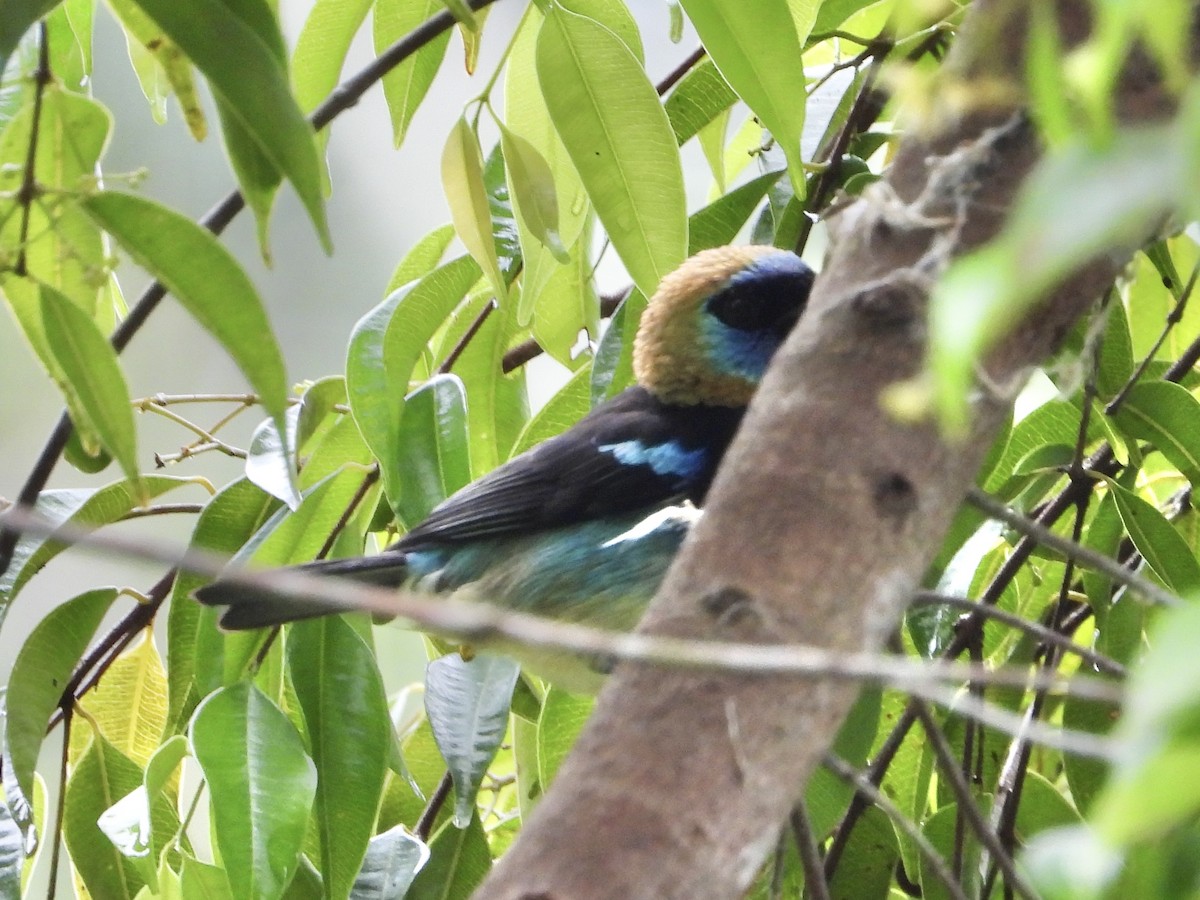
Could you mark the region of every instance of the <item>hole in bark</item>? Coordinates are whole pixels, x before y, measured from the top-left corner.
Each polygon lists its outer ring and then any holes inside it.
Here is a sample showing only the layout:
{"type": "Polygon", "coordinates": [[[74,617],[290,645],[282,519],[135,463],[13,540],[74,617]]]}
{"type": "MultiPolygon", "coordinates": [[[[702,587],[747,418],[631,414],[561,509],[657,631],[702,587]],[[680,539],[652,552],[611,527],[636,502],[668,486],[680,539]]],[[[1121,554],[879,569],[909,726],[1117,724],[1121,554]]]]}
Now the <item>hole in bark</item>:
{"type": "Polygon", "coordinates": [[[916,489],[906,476],[896,471],[877,478],[874,490],[874,501],[876,506],[883,515],[897,520],[898,524],[914,512],[917,506],[916,489]]]}
{"type": "Polygon", "coordinates": [[[758,621],[759,617],[753,596],[742,589],[730,586],[726,586],[710,593],[701,598],[700,603],[705,612],[714,619],[723,627],[743,625],[758,621]]]}

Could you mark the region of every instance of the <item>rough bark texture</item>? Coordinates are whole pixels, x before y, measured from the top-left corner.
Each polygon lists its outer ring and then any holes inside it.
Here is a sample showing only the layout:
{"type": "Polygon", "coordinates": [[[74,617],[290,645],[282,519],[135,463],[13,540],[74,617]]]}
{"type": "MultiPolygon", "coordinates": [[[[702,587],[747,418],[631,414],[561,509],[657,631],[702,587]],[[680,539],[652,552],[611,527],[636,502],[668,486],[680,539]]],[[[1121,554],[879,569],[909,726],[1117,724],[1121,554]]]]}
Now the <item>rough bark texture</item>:
{"type": "MultiPolygon", "coordinates": [[[[956,96],[1009,96],[1013,102],[946,111],[940,125],[906,139],[884,185],[837,217],[834,249],[815,287],[809,311],[769,373],[711,493],[707,510],[641,627],[649,633],[770,643],[801,642],[851,650],[880,649],[926,569],[1008,409],[1011,398],[980,389],[968,439],[950,445],[931,423],[905,425],[884,412],[880,391],[921,369],[928,290],[948,260],[994,237],[1019,185],[1040,156],[1034,130],[1017,105],[1024,29],[1021,3],[978,0],[944,74],[956,96]]],[[[820,762],[858,689],[852,684],[773,678],[730,678],[624,666],[611,678],[581,739],[515,844],[476,896],[493,900],[581,900],[585,898],[730,898],[740,896],[764,861],[806,779],[820,762]]],[[[1125,256],[1097,260],[1059,289],[987,362],[989,384],[1018,384],[1023,369],[1045,357],[1127,261],[1125,256]]],[[[1169,112],[1152,67],[1134,62],[1123,84],[1120,112],[1128,122],[1169,112]]],[[[1067,42],[1087,32],[1086,3],[1059,2],[1067,42]]]]}

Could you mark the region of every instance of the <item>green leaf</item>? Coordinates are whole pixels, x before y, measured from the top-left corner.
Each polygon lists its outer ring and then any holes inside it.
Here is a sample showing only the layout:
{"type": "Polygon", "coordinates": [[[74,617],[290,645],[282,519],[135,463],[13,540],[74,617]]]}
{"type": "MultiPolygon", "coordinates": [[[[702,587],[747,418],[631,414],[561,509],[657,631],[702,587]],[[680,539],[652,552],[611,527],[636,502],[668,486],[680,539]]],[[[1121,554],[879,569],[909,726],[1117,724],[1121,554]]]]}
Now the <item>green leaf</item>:
{"type": "Polygon", "coordinates": [[[634,341],[641,316],[647,305],[646,297],[635,288],[619,306],[600,341],[592,366],[591,401],[592,407],[623,390],[634,382],[632,362],[634,341]]]}
{"type": "Polygon", "coordinates": [[[391,898],[404,897],[416,874],[426,863],[430,854],[429,848],[417,838],[411,835],[403,825],[398,825],[371,838],[361,870],[356,878],[350,894],[350,900],[391,900],[391,898]]]}
{"type": "Polygon", "coordinates": [[[654,89],[633,54],[615,34],[593,20],[556,8],[546,17],[538,36],[536,56],[537,71],[549,112],[613,244],[634,281],[644,293],[651,294],[661,278],[684,261],[687,243],[686,201],[679,157],[673,133],[654,89]]]}
{"type": "MultiPolygon", "coordinates": [[[[174,734],[182,729],[199,699],[220,686],[227,635],[216,626],[219,611],[193,601],[189,595],[209,579],[183,570],[176,577],[169,606],[167,631],[168,713],[165,733],[174,734]]],[[[188,547],[230,555],[249,539],[278,507],[279,502],[246,479],[238,479],[221,490],[204,508],[197,520],[188,547]]]]}
{"type": "Polygon", "coordinates": [[[303,112],[309,113],[336,87],[351,41],[361,26],[371,5],[371,0],[317,0],[309,12],[297,41],[292,58],[292,83],[297,103],[303,112]]]}
{"type": "Polygon", "coordinates": [[[1153,571],[1170,590],[1183,597],[1189,597],[1200,589],[1200,567],[1187,544],[1177,531],[1155,507],[1131,492],[1111,483],[1109,487],[1114,497],[1118,511],[1133,544],[1153,571]]]}
{"type": "Polygon", "coordinates": [[[591,713],[595,702],[593,697],[571,694],[552,686],[544,698],[537,725],[537,775],[542,792],[548,788],[562,763],[571,750],[591,713]]]}
{"type": "Polygon", "coordinates": [[[353,416],[366,443],[380,463],[385,492],[393,509],[399,514],[401,491],[399,474],[403,466],[401,446],[398,441],[400,424],[413,370],[430,340],[480,276],[479,266],[469,257],[459,257],[433,271],[419,281],[399,288],[357,323],[350,339],[346,367],[347,393],[353,416]]]}
{"type": "Polygon", "coordinates": [[[112,345],[102,335],[90,316],[64,295],[47,285],[42,285],[40,304],[46,339],[64,379],[60,385],[73,417],[84,425],[86,431],[96,434],[103,448],[116,459],[127,476],[136,484],[138,477],[137,437],[129,391],[112,345]]]}
{"type": "Polygon", "coordinates": [[[26,32],[57,5],[57,0],[6,0],[4,14],[0,19],[0,76],[3,74],[9,58],[26,32]]]}
{"type": "Polygon", "coordinates": [[[190,132],[196,140],[203,140],[207,133],[206,117],[196,90],[192,64],[176,44],[136,4],[135,0],[108,0],[108,5],[124,28],[131,63],[144,93],[150,103],[152,115],[157,123],[162,124],[166,118],[166,100],[173,90],[190,132]]]}
{"type": "Polygon", "coordinates": [[[5,764],[12,772],[24,798],[33,798],[34,771],[50,717],[57,706],[75,665],[80,661],[101,620],[117,596],[116,588],[101,588],[83,593],[55,608],[37,626],[25,641],[17,655],[8,684],[6,698],[7,718],[4,724],[5,764]]]}
{"type": "Polygon", "coordinates": [[[287,404],[288,386],[282,357],[257,291],[234,257],[205,229],[176,212],[144,198],[125,193],[101,192],[82,201],[83,209],[120,243],[133,259],[163,283],[202,326],[224,346],[259,395],[265,409],[281,424],[287,404]]]}
{"type": "MultiPolygon", "coordinates": [[[[447,30],[400,63],[383,76],[383,88],[393,127],[395,146],[401,145],[415,113],[428,91],[444,58],[451,34],[447,30]]],[[[373,9],[374,49],[378,55],[444,8],[440,0],[376,0],[373,9]]]]}
{"type": "Polygon", "coordinates": [[[733,105],[739,97],[726,81],[711,58],[706,57],[689,70],[666,99],[664,106],[677,141],[681,146],[733,105]]]}
{"type": "Polygon", "coordinates": [[[404,521],[414,523],[422,521],[436,505],[470,481],[469,438],[467,431],[466,395],[461,381],[454,375],[436,375],[408,396],[399,432],[398,445],[404,448],[405,463],[399,474],[399,507],[404,521]]]}
{"type": "Polygon", "coordinates": [[[419,280],[437,267],[447,248],[456,235],[452,224],[447,224],[432,231],[420,239],[398,263],[385,290],[385,295],[389,295],[411,281],[419,280]]]}
{"type": "Polygon", "coordinates": [[[762,175],[736,188],[690,216],[689,241],[689,256],[702,250],[731,243],[772,186],[777,182],[783,173],[779,170],[762,175]]]}
{"type": "Polygon", "coordinates": [[[465,247],[487,276],[498,300],[507,295],[507,286],[501,273],[495,244],[492,237],[492,224],[487,192],[484,182],[483,160],[476,134],[464,116],[451,129],[444,147],[441,163],[442,183],[456,230],[465,247]]]}
{"type": "Polygon", "coordinates": [[[486,876],[491,866],[491,858],[486,837],[477,814],[465,829],[446,827],[431,841],[429,862],[420,871],[405,896],[405,900],[450,900],[450,898],[469,897],[486,876]]]}
{"type": "MultiPolygon", "coordinates": [[[[123,855],[108,839],[97,824],[102,814],[116,802],[141,784],[143,776],[140,768],[104,739],[103,735],[96,734],[71,774],[66,787],[66,802],[62,830],[66,844],[79,877],[91,896],[114,900],[132,900],[146,882],[136,863],[123,855]]],[[[76,720],[78,728],[83,724],[76,720]]]]}
{"type": "MultiPolygon", "coordinates": [[[[196,483],[194,479],[165,476],[148,475],[142,477],[138,486],[127,480],[118,481],[95,490],[54,490],[42,492],[35,506],[38,515],[56,525],[69,521],[75,526],[85,528],[109,524],[118,520],[142,503],[180,486],[196,483]]],[[[18,542],[13,559],[7,571],[0,576],[0,622],[7,611],[8,606],[31,577],[39,571],[53,558],[68,547],[63,542],[37,536],[26,536],[18,542]]]]}
{"type": "Polygon", "coordinates": [[[375,658],[367,644],[341,616],[328,616],[292,624],[287,637],[288,669],[302,710],[318,776],[316,819],[321,845],[321,869],[328,897],[347,897],[366,854],[385,778],[392,737],[387,698],[375,658]]]}
{"type": "Polygon", "coordinates": [[[586,353],[575,354],[582,329],[592,340],[600,333],[599,316],[600,301],[596,293],[593,275],[595,266],[591,254],[591,228],[586,226],[584,232],[569,251],[568,264],[557,266],[544,284],[532,307],[533,319],[531,330],[535,340],[554,359],[568,368],[577,368],[588,358],[586,353]]]}
{"type": "Polygon", "coordinates": [[[554,175],[545,159],[533,144],[498,121],[496,125],[500,128],[502,152],[507,171],[514,210],[522,224],[537,241],[544,246],[563,264],[569,261],[559,230],[558,200],[554,182],[554,175]]]}
{"type": "Polygon", "coordinates": [[[211,807],[215,836],[235,897],[251,900],[280,897],[295,873],[316,788],[317,774],[298,733],[285,714],[254,686],[244,682],[211,694],[197,709],[189,732],[192,752],[203,772],[212,798],[211,807]]]}
{"type": "MultiPolygon", "coordinates": [[[[34,169],[43,197],[57,199],[32,203],[28,208],[28,227],[24,243],[26,272],[31,278],[54,287],[102,325],[99,298],[106,281],[105,250],[101,233],[73,202],[65,202],[63,197],[94,188],[97,164],[107,144],[112,122],[109,111],[92,99],[50,86],[44,91],[37,132],[37,156],[34,169]]],[[[33,103],[26,104],[0,134],[0,190],[13,197],[20,191],[32,139],[33,103]]],[[[7,213],[0,222],[0,243],[6,256],[17,252],[21,244],[24,215],[16,214],[17,206],[6,204],[7,213]]],[[[36,336],[29,336],[37,349],[36,336]]],[[[21,321],[28,333],[30,325],[21,321]]]]}
{"type": "Polygon", "coordinates": [[[587,414],[591,405],[591,368],[585,367],[578,370],[542,407],[528,422],[513,447],[510,456],[516,456],[565,431],[587,414]]]}
{"type": "Polygon", "coordinates": [[[332,249],[322,196],[321,167],[312,130],[292,95],[286,69],[277,53],[283,42],[272,14],[263,0],[195,0],[185,5],[169,0],[136,0],[143,10],[176,42],[207,77],[216,95],[223,100],[274,166],[286,176],[296,190],[327,250],[332,249]],[[196,28],[196,22],[204,22],[206,27],[196,28]]]}
{"type": "Polygon", "coordinates": [[[286,437],[281,433],[273,419],[264,420],[254,431],[248,448],[244,470],[247,478],[268,493],[284,502],[294,511],[301,501],[297,477],[297,471],[290,449],[295,447],[296,427],[300,411],[297,406],[290,406],[285,413],[286,437]]]}
{"type": "Polygon", "coordinates": [[[805,113],[806,82],[802,65],[795,63],[800,60],[807,33],[797,35],[797,23],[786,5],[781,3],[762,4],[749,16],[739,0],[682,0],[682,4],[709,54],[725,79],[774,137],[784,154],[795,193],[803,198],[805,179],[800,149],[805,113]]]}
{"type": "MultiPolygon", "coordinates": [[[[882,699],[881,690],[876,686],[866,686],[840,728],[832,751],[851,764],[860,765],[865,763],[879,722],[882,699]]],[[[812,829],[818,840],[823,840],[842,815],[853,794],[853,788],[824,769],[817,769],[810,779],[805,796],[812,829]]]]}
{"type": "Polygon", "coordinates": [[[507,727],[510,704],[519,669],[518,664],[506,657],[481,653],[467,662],[455,652],[429,662],[426,674],[425,709],[436,741],[454,781],[455,791],[454,825],[463,830],[472,822],[478,789],[499,748],[507,727]]]}
{"type": "Polygon", "coordinates": [[[1122,430],[1133,437],[1149,441],[1193,484],[1200,483],[1200,402],[1189,392],[1178,384],[1161,382],[1140,382],[1131,389],[1115,416],[1117,424],[1122,430]]]}
{"type": "Polygon", "coordinates": [[[887,814],[877,807],[872,806],[867,808],[857,823],[845,848],[835,874],[829,885],[830,897],[887,898],[893,871],[899,856],[899,847],[895,831],[887,814]]]}

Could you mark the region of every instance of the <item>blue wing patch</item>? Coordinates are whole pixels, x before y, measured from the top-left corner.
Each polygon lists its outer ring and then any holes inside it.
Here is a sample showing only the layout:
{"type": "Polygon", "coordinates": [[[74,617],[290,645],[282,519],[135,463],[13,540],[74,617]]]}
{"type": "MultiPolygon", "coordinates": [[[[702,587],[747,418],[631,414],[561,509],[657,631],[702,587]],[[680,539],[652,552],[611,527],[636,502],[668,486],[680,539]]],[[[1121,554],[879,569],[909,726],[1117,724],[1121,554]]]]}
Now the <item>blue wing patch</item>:
{"type": "Polygon", "coordinates": [[[673,476],[685,480],[693,478],[704,469],[708,453],[704,448],[688,449],[675,440],[648,446],[638,439],[632,439],[616,443],[600,445],[597,450],[611,454],[616,460],[625,465],[646,465],[657,475],[667,477],[673,476]]]}

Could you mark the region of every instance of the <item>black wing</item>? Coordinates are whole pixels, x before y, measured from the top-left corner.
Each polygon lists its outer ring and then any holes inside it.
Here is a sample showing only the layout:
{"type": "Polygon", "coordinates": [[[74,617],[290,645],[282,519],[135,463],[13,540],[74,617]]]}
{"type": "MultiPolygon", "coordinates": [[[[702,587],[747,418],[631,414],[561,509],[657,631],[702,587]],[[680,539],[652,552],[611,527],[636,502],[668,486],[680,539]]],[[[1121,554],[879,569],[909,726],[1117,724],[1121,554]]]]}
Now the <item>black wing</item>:
{"type": "Polygon", "coordinates": [[[432,511],[428,518],[403,537],[392,549],[402,550],[563,526],[606,516],[653,509],[675,499],[688,498],[699,506],[745,410],[741,408],[666,405],[643,388],[634,386],[596,408],[566,432],[531,449],[455,493],[432,511]]]}

